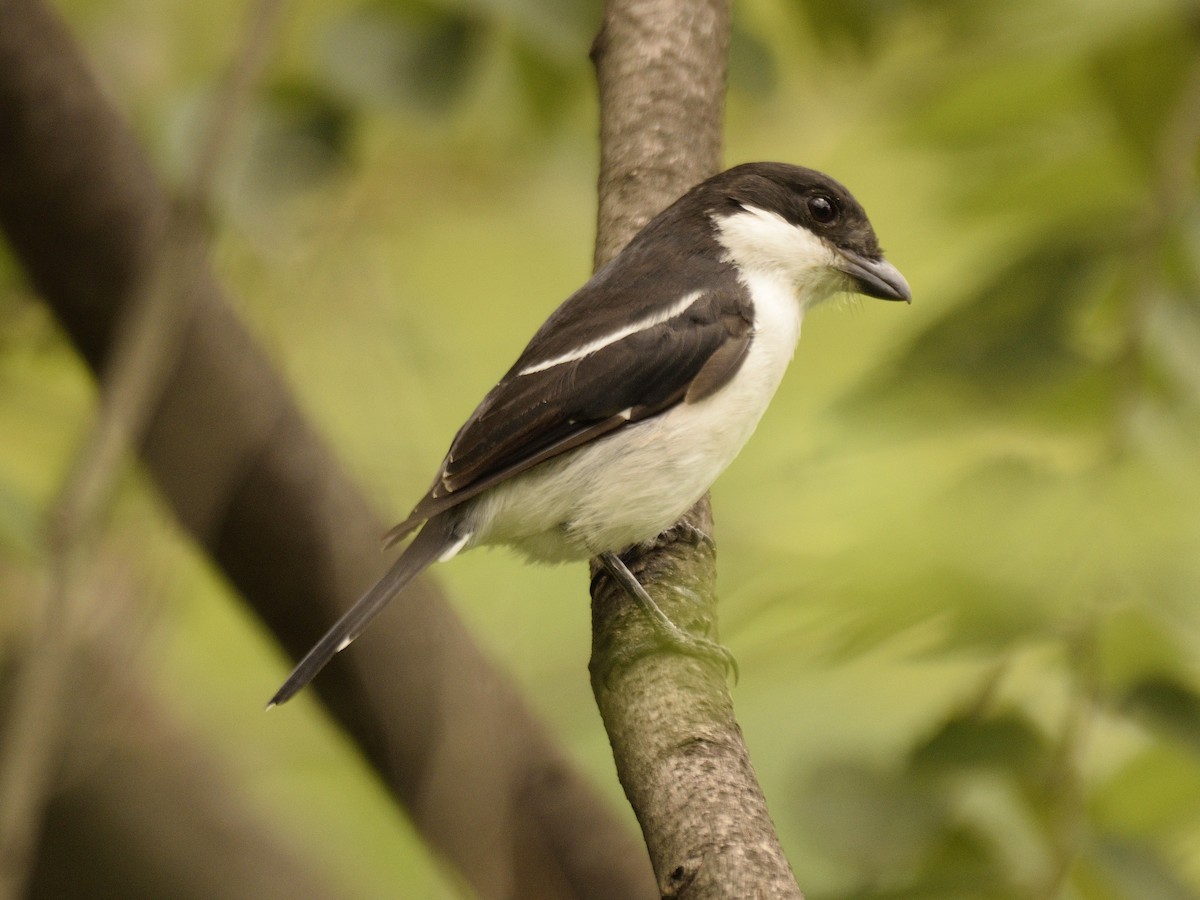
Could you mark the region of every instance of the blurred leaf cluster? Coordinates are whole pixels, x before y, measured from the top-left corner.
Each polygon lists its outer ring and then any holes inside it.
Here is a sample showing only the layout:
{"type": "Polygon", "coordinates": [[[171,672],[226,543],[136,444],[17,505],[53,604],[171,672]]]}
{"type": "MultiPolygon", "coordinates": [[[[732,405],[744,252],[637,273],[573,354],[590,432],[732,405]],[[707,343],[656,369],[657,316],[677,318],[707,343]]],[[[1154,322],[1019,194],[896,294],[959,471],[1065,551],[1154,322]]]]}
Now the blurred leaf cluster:
{"type": "MultiPolygon", "coordinates": [[[[813,898],[1200,898],[1200,9],[1193,0],[886,0],[748,0],[735,4],[728,161],[780,157],[824,169],[851,185],[916,294],[911,310],[866,304],[811,316],[794,368],[755,441],[715,490],[726,639],[742,662],[738,710],[799,881],[813,898]]],[[[596,148],[588,47],[600,16],[592,0],[341,0],[296,5],[217,213],[216,262],[313,415],[390,510],[407,509],[456,426],[549,309],[587,275],[596,148]]],[[[313,708],[301,724],[250,720],[283,664],[245,622],[199,564],[180,586],[163,667],[174,675],[170,694],[241,767],[263,803],[285,811],[313,846],[344,830],[343,854],[374,824],[393,841],[408,840],[377,798],[374,816],[341,809],[347,782],[360,797],[375,790],[313,708]],[[216,685],[209,670],[214,651],[226,664],[216,685]]],[[[480,636],[515,674],[579,759],[619,796],[586,686],[586,581],[580,572],[535,573],[484,555],[439,571],[480,636]]],[[[86,382],[7,259],[0,257],[0,431],[24,436],[0,450],[0,538],[6,560],[36,557],[38,519],[90,402],[86,382]]],[[[194,120],[236,35],[237,3],[146,12],[132,1],[101,6],[79,0],[67,10],[122,103],[168,173],[185,167],[194,120]]],[[[160,513],[132,486],[126,529],[160,513]]],[[[178,546],[147,553],[142,556],[180,566],[178,546]]]]}
{"type": "MultiPolygon", "coordinates": [[[[969,660],[977,666],[883,759],[830,757],[808,769],[794,795],[803,831],[843,865],[835,897],[1194,897],[1200,895],[1200,525],[1200,191],[1200,8],[1178,4],[1105,9],[1101,4],[1007,5],[813,3],[810,12],[824,43],[846,40],[855,54],[886,55],[888,42],[915,19],[941,29],[939,52],[893,89],[907,99],[892,124],[900,144],[927,150],[940,171],[937,193],[912,215],[942,215],[964,230],[989,231],[986,251],[956,273],[950,302],[833,405],[830,454],[881,429],[922,487],[903,501],[874,510],[874,523],[832,555],[808,561],[805,581],[826,593],[842,654],[853,654],[906,630],[923,632],[919,658],[969,660]]],[[[952,238],[919,251],[936,255],[960,245],[952,238]]],[[[794,585],[776,592],[809,603],[794,585]]]]}

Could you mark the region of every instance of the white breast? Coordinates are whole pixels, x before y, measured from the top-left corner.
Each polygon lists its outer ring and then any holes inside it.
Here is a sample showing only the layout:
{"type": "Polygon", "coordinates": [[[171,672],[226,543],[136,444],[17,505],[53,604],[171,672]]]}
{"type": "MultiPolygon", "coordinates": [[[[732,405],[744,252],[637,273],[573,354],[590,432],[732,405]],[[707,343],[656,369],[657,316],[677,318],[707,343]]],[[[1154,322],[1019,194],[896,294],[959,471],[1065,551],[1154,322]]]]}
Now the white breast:
{"type": "Polygon", "coordinates": [[[476,531],[471,544],[510,544],[536,560],[552,562],[589,557],[651,539],[677,520],[710,486],[741,450],[764,413],[783,376],[799,338],[802,312],[791,282],[777,273],[752,274],[746,280],[755,300],[754,336],[745,361],[730,383],[700,402],[680,404],[661,416],[625,428],[593,444],[542,465],[487,492],[476,501],[469,518],[476,531]]]}

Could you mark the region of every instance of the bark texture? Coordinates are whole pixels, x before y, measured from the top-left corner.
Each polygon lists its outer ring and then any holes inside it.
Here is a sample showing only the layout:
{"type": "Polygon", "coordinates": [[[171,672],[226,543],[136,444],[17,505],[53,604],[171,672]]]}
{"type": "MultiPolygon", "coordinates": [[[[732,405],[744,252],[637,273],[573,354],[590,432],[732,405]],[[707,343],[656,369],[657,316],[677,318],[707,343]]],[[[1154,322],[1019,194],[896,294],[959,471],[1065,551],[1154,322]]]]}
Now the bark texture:
{"type": "MultiPolygon", "coordinates": [[[[594,567],[592,685],[613,749],[621,782],[642,827],[663,898],[801,897],[778,840],[736,719],[724,674],[716,664],[654,650],[652,633],[645,618],[620,589],[594,567]]],[[[727,0],[609,0],[593,52],[600,92],[602,145],[596,265],[606,262],[649,219],[692,185],[720,169],[726,66],[730,24],[727,0]]],[[[672,530],[626,559],[631,569],[671,619],[685,628],[716,637],[715,549],[695,534],[712,534],[711,508],[707,496],[672,530]]]]}
{"type": "MultiPolygon", "coordinates": [[[[347,653],[338,657],[315,686],[317,692],[433,845],[483,897],[639,897],[652,895],[653,885],[639,846],[554,746],[510,684],[485,659],[431,583],[423,580],[347,653]]],[[[192,285],[180,344],[139,452],[177,516],[292,655],[301,654],[380,572],[384,562],[377,549],[383,524],[302,415],[268,360],[232,312],[210,270],[202,266],[192,285]]],[[[38,0],[1,0],[0,5],[0,224],[17,259],[94,371],[104,371],[128,299],[163,247],[172,204],[119,116],[103,95],[62,23],[38,0]]],[[[60,803],[83,803],[105,785],[95,782],[63,795],[60,803]]],[[[83,773],[82,779],[105,779],[102,765],[83,773]]]]}

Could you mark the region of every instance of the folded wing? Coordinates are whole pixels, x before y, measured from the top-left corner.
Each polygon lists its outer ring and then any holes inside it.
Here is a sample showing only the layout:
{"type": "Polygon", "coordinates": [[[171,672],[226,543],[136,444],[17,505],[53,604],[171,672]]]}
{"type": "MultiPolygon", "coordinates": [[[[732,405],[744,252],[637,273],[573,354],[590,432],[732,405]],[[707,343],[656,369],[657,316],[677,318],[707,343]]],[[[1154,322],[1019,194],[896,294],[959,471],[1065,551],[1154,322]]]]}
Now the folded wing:
{"type": "MultiPolygon", "coordinates": [[[[431,488],[406,520],[387,534],[387,544],[396,542],[424,521],[467,500],[494,485],[558,455],[663,412],[680,403],[698,402],[716,391],[737,372],[753,339],[752,314],[743,287],[732,279],[719,288],[684,294],[629,321],[615,322],[587,342],[565,347],[535,338],[506,376],[493,388],[458,433],[431,488]]],[[[567,303],[586,300],[580,293],[567,303]]]]}

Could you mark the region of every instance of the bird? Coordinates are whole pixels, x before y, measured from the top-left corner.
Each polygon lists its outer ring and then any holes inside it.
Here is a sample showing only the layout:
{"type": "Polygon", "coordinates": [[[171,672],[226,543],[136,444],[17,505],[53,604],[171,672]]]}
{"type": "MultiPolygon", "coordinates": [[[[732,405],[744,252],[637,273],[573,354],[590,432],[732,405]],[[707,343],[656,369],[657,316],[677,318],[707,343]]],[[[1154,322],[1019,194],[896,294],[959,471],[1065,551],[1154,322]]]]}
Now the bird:
{"type": "Polygon", "coordinates": [[[621,552],[652,539],[673,525],[705,493],[747,442],[772,398],[794,353],[806,311],[842,292],[911,303],[911,288],[898,269],[886,260],[864,209],[843,185],[819,171],[785,163],[755,162],[735,166],[697,184],[648,222],[627,245],[549,316],[514,363],[460,427],[429,488],[409,515],[385,536],[385,547],[416,534],[389,569],[302,658],[267,706],[283,704],[311,681],[414,577],[433,564],[480,545],[508,545],[535,562],[551,563],[596,558],[644,609],[667,642],[687,652],[711,653],[714,645],[677,627],[657,606],[620,558],[621,552]]]}

